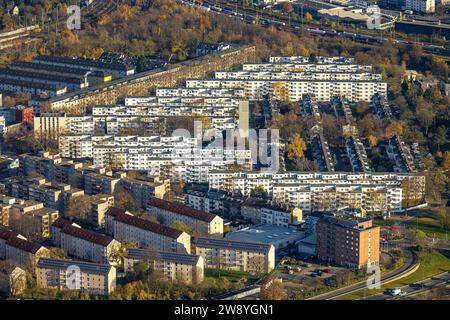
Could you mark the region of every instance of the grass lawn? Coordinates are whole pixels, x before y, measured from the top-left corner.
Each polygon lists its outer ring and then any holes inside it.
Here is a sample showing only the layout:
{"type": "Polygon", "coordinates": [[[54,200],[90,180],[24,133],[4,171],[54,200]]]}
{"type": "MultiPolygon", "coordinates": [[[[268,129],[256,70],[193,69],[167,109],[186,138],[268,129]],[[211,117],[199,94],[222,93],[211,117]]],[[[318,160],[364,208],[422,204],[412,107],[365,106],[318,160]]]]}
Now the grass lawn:
{"type": "MultiPolygon", "coordinates": [[[[442,239],[446,239],[446,234],[445,229],[441,227],[439,221],[436,219],[432,217],[420,217],[417,222],[416,219],[411,220],[408,224],[408,228],[414,229],[418,227],[418,228],[424,232],[425,232],[428,237],[433,237],[442,239]]],[[[450,238],[450,234],[447,232],[448,233],[447,237],[450,238]]]]}
{"type": "Polygon", "coordinates": [[[383,292],[387,289],[404,286],[410,284],[412,284],[433,276],[450,270],[450,259],[439,252],[435,251],[426,256],[425,260],[421,262],[421,263],[417,271],[410,275],[406,277],[389,283],[385,285],[382,285],[381,289],[362,289],[358,291],[342,296],[335,298],[335,300],[355,300],[363,298],[372,295],[378,294],[383,292]]]}
{"type": "Polygon", "coordinates": [[[219,278],[225,278],[229,281],[232,282],[236,282],[243,278],[254,280],[258,279],[257,275],[252,275],[246,272],[239,271],[225,270],[220,270],[209,268],[205,268],[204,273],[205,277],[219,278]]]}
{"type": "Polygon", "coordinates": [[[374,219],[373,220],[373,224],[376,226],[384,227],[388,227],[394,225],[394,221],[390,220],[374,219]]]}

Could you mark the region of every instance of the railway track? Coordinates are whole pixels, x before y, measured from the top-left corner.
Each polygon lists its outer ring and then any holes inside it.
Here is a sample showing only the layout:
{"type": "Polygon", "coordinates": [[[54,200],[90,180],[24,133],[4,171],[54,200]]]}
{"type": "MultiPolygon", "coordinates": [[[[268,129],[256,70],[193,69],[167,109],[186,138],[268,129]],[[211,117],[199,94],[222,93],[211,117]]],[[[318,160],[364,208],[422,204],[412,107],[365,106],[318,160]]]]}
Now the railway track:
{"type": "MultiPolygon", "coordinates": [[[[375,35],[364,33],[356,33],[337,30],[330,27],[310,26],[305,23],[303,25],[297,21],[284,17],[248,7],[241,7],[227,1],[215,0],[206,0],[202,1],[196,0],[177,0],[180,4],[201,8],[214,13],[227,15],[234,18],[239,19],[247,23],[254,24],[257,22],[266,27],[273,26],[280,30],[292,33],[299,34],[306,32],[314,36],[342,37],[350,39],[353,41],[370,45],[379,45],[391,39],[390,37],[375,35]]],[[[402,44],[410,47],[414,45],[421,46],[424,52],[443,58],[450,63],[450,48],[445,46],[441,46],[430,43],[426,43],[399,39],[393,39],[394,43],[398,45],[402,44]]]]}

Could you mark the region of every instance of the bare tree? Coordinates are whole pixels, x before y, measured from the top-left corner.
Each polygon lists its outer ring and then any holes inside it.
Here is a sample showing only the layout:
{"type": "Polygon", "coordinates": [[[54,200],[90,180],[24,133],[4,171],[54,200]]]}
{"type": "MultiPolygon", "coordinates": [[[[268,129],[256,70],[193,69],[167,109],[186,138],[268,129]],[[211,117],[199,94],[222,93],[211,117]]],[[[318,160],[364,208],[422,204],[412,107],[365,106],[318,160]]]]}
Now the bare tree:
{"type": "Polygon", "coordinates": [[[65,217],[70,218],[70,219],[77,218],[83,220],[87,220],[89,217],[91,213],[91,202],[90,197],[85,195],[80,195],[82,196],[78,196],[70,198],[67,208],[65,211],[65,217]]]}
{"type": "Polygon", "coordinates": [[[261,286],[261,291],[260,293],[261,299],[266,300],[285,300],[288,298],[288,294],[282,282],[282,279],[271,277],[261,286]]]}
{"type": "Polygon", "coordinates": [[[0,292],[9,296],[12,297],[19,295],[26,287],[26,273],[23,269],[17,268],[17,265],[13,261],[9,260],[0,261],[0,292]]]}

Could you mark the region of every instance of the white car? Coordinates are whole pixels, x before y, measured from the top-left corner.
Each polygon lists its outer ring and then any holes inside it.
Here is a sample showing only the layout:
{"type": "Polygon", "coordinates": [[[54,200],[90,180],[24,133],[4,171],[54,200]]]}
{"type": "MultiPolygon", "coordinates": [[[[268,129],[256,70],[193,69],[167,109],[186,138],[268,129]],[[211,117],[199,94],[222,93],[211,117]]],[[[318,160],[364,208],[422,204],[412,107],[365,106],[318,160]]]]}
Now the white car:
{"type": "Polygon", "coordinates": [[[389,292],[390,295],[392,296],[396,296],[401,294],[402,292],[403,291],[399,288],[393,288],[395,289],[391,289],[389,292]]]}

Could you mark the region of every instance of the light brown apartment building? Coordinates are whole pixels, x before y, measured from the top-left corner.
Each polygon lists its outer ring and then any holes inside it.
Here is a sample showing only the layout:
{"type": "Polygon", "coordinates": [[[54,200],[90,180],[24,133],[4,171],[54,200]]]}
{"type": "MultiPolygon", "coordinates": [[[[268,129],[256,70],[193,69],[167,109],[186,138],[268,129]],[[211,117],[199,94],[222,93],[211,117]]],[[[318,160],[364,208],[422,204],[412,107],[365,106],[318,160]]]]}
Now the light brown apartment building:
{"type": "Polygon", "coordinates": [[[196,255],[202,256],[205,261],[205,267],[230,270],[235,270],[247,272],[266,273],[272,271],[275,267],[275,247],[271,244],[266,244],[254,242],[240,241],[223,239],[203,238],[196,238],[195,245],[196,255]]]}
{"type": "Polygon", "coordinates": [[[0,227],[0,259],[11,260],[22,266],[29,267],[34,267],[34,266],[39,258],[47,256],[49,252],[48,249],[37,243],[29,241],[24,237],[18,234],[3,227],[0,227]]]}
{"type": "Polygon", "coordinates": [[[124,257],[124,266],[125,272],[133,271],[134,265],[139,262],[146,262],[151,264],[155,271],[159,272],[167,281],[184,284],[197,284],[202,282],[204,278],[204,260],[201,256],[169,252],[161,252],[145,249],[128,249],[124,257]]]}
{"type": "Polygon", "coordinates": [[[114,196],[110,195],[100,194],[96,194],[98,195],[91,196],[90,200],[91,202],[91,210],[89,220],[92,224],[99,226],[103,226],[105,223],[105,217],[106,213],[110,208],[114,206],[114,196]]]}
{"type": "Polygon", "coordinates": [[[37,286],[40,288],[56,288],[62,290],[78,290],[85,291],[91,294],[104,295],[108,295],[114,291],[116,287],[116,268],[108,264],[100,264],[77,261],[66,260],[46,259],[40,259],[37,264],[36,269],[37,286]]]}
{"type": "Polygon", "coordinates": [[[15,203],[16,199],[12,197],[6,196],[2,194],[0,194],[0,226],[8,226],[9,224],[9,214],[11,206],[15,203]]]}
{"type": "Polygon", "coordinates": [[[358,269],[379,264],[379,258],[380,254],[379,250],[380,232],[380,227],[372,225],[372,220],[364,218],[360,218],[348,215],[340,216],[326,216],[319,220],[316,225],[317,239],[317,247],[318,259],[331,262],[336,264],[358,269]]]}
{"type": "Polygon", "coordinates": [[[170,225],[177,221],[185,224],[190,227],[196,232],[201,235],[217,235],[222,236],[223,232],[223,219],[217,215],[191,208],[180,203],[167,201],[160,199],[152,198],[149,202],[147,209],[151,215],[166,225],[170,225]]]}
{"type": "Polygon", "coordinates": [[[28,200],[15,199],[15,203],[12,204],[9,210],[9,224],[10,228],[19,233],[23,234],[32,239],[48,238],[51,234],[51,225],[59,216],[59,212],[54,209],[44,207],[44,204],[36,201],[28,200]]]}
{"type": "Polygon", "coordinates": [[[106,232],[117,240],[134,243],[140,247],[147,248],[157,251],[163,251],[183,253],[191,253],[191,236],[185,232],[172,228],[144,219],[137,217],[126,211],[118,208],[113,207],[106,213],[105,224],[106,232]]]}
{"type": "Polygon", "coordinates": [[[68,255],[84,260],[97,263],[114,263],[114,255],[120,248],[120,243],[116,240],[108,236],[82,228],[64,219],[60,218],[52,224],[52,237],[54,245],[59,247],[66,251],[68,255]]]}

